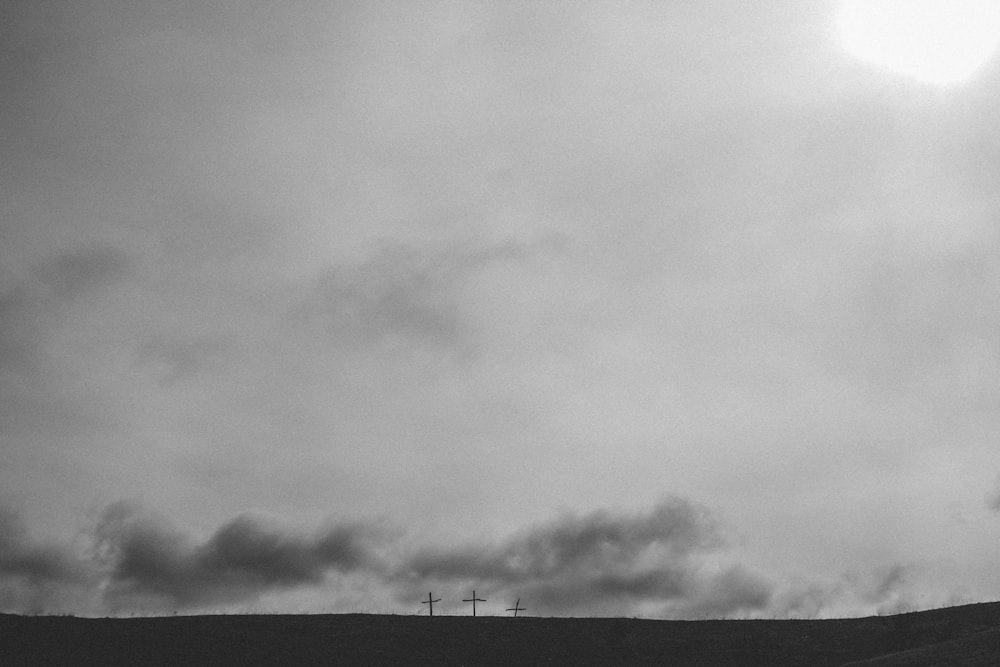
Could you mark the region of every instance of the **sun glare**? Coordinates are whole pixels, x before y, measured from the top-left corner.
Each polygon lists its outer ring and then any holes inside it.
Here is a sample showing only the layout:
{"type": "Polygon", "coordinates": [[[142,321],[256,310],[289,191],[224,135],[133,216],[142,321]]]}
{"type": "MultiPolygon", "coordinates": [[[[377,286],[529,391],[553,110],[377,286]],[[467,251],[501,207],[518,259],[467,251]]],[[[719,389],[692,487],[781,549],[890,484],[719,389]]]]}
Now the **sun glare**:
{"type": "Polygon", "coordinates": [[[965,80],[981,67],[995,50],[1000,39],[1000,0],[843,0],[838,20],[840,36],[844,48],[859,58],[926,82],[944,84],[965,80]]]}

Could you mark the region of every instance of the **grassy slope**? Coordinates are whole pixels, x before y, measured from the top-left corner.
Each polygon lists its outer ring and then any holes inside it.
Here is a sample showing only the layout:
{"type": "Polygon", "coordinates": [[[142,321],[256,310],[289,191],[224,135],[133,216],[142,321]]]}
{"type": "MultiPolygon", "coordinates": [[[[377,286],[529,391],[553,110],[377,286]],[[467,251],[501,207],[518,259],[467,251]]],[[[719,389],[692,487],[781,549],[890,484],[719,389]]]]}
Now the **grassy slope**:
{"type": "Polygon", "coordinates": [[[872,665],[961,664],[1000,664],[1000,602],[882,617],[829,620],[666,621],[595,618],[434,617],[348,614],[342,615],[273,615],[98,619],[0,615],[0,665],[53,664],[240,664],[444,664],[637,664],[700,665],[807,665],[815,667],[876,659],[872,665]]]}
{"type": "Polygon", "coordinates": [[[1000,662],[1000,629],[993,629],[952,640],[937,643],[850,664],[856,667],[980,667],[996,667],[1000,662]]]}

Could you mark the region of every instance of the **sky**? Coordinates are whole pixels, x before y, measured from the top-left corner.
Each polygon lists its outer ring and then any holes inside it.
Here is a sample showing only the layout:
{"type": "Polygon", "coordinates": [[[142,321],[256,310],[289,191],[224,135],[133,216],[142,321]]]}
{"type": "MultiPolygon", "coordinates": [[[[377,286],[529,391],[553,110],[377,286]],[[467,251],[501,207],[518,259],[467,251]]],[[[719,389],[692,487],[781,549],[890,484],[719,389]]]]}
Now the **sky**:
{"type": "Polygon", "coordinates": [[[194,2],[33,0],[0,6],[0,611],[99,615],[268,611],[426,614],[429,590],[438,614],[465,614],[474,588],[480,614],[501,614],[519,598],[528,615],[691,618],[867,615],[1000,598],[1000,121],[1000,56],[955,81],[925,81],[845,49],[833,0],[568,2],[194,2]]]}

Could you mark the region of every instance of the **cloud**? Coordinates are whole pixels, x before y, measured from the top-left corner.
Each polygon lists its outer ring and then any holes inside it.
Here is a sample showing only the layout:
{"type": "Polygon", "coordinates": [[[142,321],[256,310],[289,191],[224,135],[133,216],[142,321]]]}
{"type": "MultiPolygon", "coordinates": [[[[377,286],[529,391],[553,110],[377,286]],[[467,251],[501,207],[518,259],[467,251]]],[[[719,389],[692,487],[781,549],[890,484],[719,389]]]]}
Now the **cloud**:
{"type": "Polygon", "coordinates": [[[53,323],[50,316],[68,304],[96,293],[101,289],[129,275],[133,265],[131,258],[120,249],[99,245],[85,245],[53,255],[37,263],[21,276],[10,275],[0,286],[0,368],[26,370],[39,360],[43,340],[53,323]]]}
{"type": "Polygon", "coordinates": [[[906,567],[900,564],[894,564],[878,577],[874,583],[870,587],[866,597],[873,601],[880,602],[893,595],[902,588],[905,583],[908,572],[906,567]]]}
{"type": "Polygon", "coordinates": [[[384,350],[391,350],[416,346],[444,350],[468,350],[474,343],[474,327],[462,310],[460,290],[463,282],[492,265],[524,260],[559,243],[558,239],[544,239],[533,243],[511,241],[478,247],[470,246],[422,249],[399,243],[387,243],[363,262],[329,268],[316,281],[300,309],[300,314],[318,320],[334,338],[340,342],[384,350]]]}
{"type": "Polygon", "coordinates": [[[247,515],[241,516],[223,525],[203,543],[196,543],[163,520],[125,503],[116,503],[105,511],[97,527],[97,550],[105,568],[107,578],[106,599],[114,608],[138,604],[168,609],[195,607],[213,604],[251,600],[269,590],[321,583],[330,571],[378,570],[379,559],[373,549],[379,535],[373,527],[360,524],[334,524],[308,535],[292,532],[247,515]]]}
{"type": "Polygon", "coordinates": [[[90,323],[116,321],[118,317],[110,317],[102,300],[133,272],[134,260],[126,253],[112,246],[86,244],[8,268],[0,268],[0,433],[18,435],[5,445],[10,456],[9,468],[23,471],[26,460],[45,460],[39,442],[57,434],[77,438],[97,427],[106,429],[105,412],[100,406],[106,397],[93,370],[109,368],[112,364],[100,364],[100,353],[89,343],[90,323]]]}
{"type": "Polygon", "coordinates": [[[570,568],[599,569],[603,566],[633,561],[651,547],[659,547],[677,556],[717,543],[718,538],[705,513],[684,501],[676,499],[666,501],[647,514],[627,516],[598,511],[583,517],[568,515],[556,521],[537,527],[498,546],[469,547],[441,552],[430,550],[418,554],[408,564],[415,576],[459,577],[484,577],[513,582],[534,578],[553,576],[570,568]]]}
{"type": "Polygon", "coordinates": [[[30,537],[26,528],[18,515],[8,510],[0,510],[0,578],[21,578],[34,582],[59,581],[73,581],[80,578],[84,571],[66,547],[56,545],[35,543],[30,537]]]}
{"type": "MultiPolygon", "coordinates": [[[[3,523],[2,564],[5,580],[21,579],[37,604],[41,591],[85,583],[91,593],[89,609],[112,612],[218,608],[257,601],[265,594],[336,583],[355,576],[375,598],[408,600],[412,589],[443,583],[498,593],[516,593],[531,601],[533,613],[625,614],[640,608],[666,615],[706,614],[720,615],[766,606],[770,588],[758,575],[714,557],[725,545],[719,530],[705,509],[673,497],[645,512],[627,515],[600,510],[583,516],[566,515],[515,535],[497,545],[414,548],[376,523],[330,523],[312,532],[288,529],[259,517],[242,514],[199,541],[162,517],[126,502],[115,503],[104,510],[92,532],[88,558],[75,557],[67,547],[33,545],[16,522],[3,523]]],[[[27,610],[24,593],[20,598],[5,597],[4,609],[27,610]]]]}
{"type": "Polygon", "coordinates": [[[0,509],[0,609],[12,609],[33,612],[50,611],[63,608],[69,598],[79,594],[92,579],[93,570],[89,562],[78,557],[68,545],[41,543],[32,539],[20,517],[10,510],[0,509]]]}
{"type": "Polygon", "coordinates": [[[123,252],[113,247],[94,245],[76,248],[59,254],[51,258],[38,269],[38,276],[55,297],[61,301],[67,301],[84,295],[102,286],[118,280],[127,275],[131,267],[130,258],[123,252]]]}
{"type": "Polygon", "coordinates": [[[34,361],[36,348],[33,343],[35,330],[27,320],[29,304],[26,289],[20,284],[0,291],[0,369],[24,369],[34,361]]]}
{"type": "Polygon", "coordinates": [[[790,581],[774,594],[770,609],[775,616],[805,618],[856,615],[858,610],[879,614],[894,613],[916,609],[918,605],[909,584],[914,577],[915,567],[898,563],[893,563],[865,572],[846,572],[825,581],[790,581]]]}
{"type": "Polygon", "coordinates": [[[705,567],[726,543],[707,511],[682,499],[672,497],[645,513],[626,515],[600,511],[581,517],[568,515],[491,546],[425,550],[414,555],[405,565],[405,576],[411,580],[477,584],[480,590],[514,588],[522,595],[533,600],[536,613],[597,612],[624,613],[638,605],[656,605],[664,614],[710,613],[719,615],[764,607],[770,598],[769,586],[762,578],[736,566],[717,568],[705,567]]]}
{"type": "Polygon", "coordinates": [[[992,511],[996,513],[1000,513],[1000,480],[998,480],[996,487],[987,499],[987,507],[992,511]]]}
{"type": "Polygon", "coordinates": [[[686,600],[676,609],[675,614],[690,617],[718,617],[767,609],[773,597],[773,584],[763,577],[738,564],[728,567],[705,578],[701,586],[694,590],[690,600],[686,600]]]}
{"type": "Polygon", "coordinates": [[[640,615],[667,618],[750,616],[811,617],[893,612],[915,608],[912,567],[893,564],[861,574],[849,572],[825,581],[776,582],[738,561],[730,551],[721,528],[706,509],[681,498],[668,498],[646,511],[629,514],[600,510],[584,515],[565,514],[494,543],[434,546],[413,543],[378,522],[329,522],[312,531],[288,528],[264,517],[242,514],[199,540],[154,513],[123,501],[107,507],[94,525],[85,548],[32,541],[15,514],[0,512],[0,611],[110,613],[240,609],[284,596],[287,601],[310,598],[348,612],[364,605],[412,604],[431,590],[443,594],[451,605],[473,589],[492,604],[519,597],[533,615],[640,615]]]}
{"type": "Polygon", "coordinates": [[[235,337],[220,335],[206,335],[185,338],[160,336],[152,337],[138,347],[136,353],[138,365],[153,367],[157,371],[161,382],[167,384],[183,379],[207,369],[218,367],[228,351],[235,346],[235,337]]]}

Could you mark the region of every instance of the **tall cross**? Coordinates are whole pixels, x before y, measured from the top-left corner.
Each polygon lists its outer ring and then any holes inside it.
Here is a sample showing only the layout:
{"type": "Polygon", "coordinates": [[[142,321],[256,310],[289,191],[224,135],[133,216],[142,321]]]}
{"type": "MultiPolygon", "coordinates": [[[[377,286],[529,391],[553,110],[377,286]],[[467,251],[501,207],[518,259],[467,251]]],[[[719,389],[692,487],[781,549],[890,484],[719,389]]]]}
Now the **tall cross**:
{"type": "Polygon", "coordinates": [[[422,604],[429,604],[429,616],[433,616],[433,602],[438,602],[442,599],[433,599],[432,593],[428,593],[428,600],[422,602],[422,604]]]}
{"type": "Polygon", "coordinates": [[[517,612],[523,610],[527,610],[524,608],[519,607],[520,598],[518,598],[516,602],[514,607],[506,609],[506,611],[513,611],[514,613],[514,617],[518,616],[517,615],[517,612]]]}
{"type": "Polygon", "coordinates": [[[476,616],[476,601],[486,601],[485,599],[481,599],[476,597],[476,593],[473,589],[472,598],[461,600],[464,602],[473,602],[473,616],[476,616]]]}

